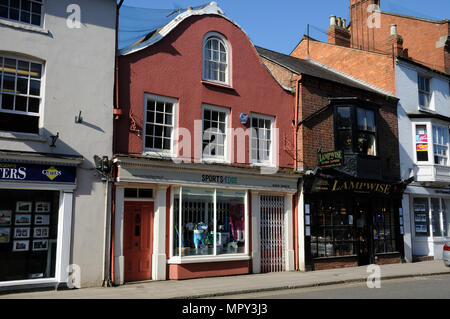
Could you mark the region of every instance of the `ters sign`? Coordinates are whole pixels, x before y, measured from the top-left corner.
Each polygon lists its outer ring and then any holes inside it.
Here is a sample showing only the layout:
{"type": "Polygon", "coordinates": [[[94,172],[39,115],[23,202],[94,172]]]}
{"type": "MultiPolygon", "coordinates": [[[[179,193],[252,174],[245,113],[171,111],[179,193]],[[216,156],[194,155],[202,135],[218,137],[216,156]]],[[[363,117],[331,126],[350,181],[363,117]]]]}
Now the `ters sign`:
{"type": "Polygon", "coordinates": [[[76,168],[71,166],[46,165],[36,164],[12,163],[0,163],[0,181],[15,181],[26,182],[30,181],[34,182],[75,183],[76,177],[76,168]]]}
{"type": "Polygon", "coordinates": [[[337,150],[339,151],[335,151],[323,153],[318,153],[318,166],[322,168],[339,167],[343,166],[344,161],[343,156],[343,151],[341,150],[337,150]]]}

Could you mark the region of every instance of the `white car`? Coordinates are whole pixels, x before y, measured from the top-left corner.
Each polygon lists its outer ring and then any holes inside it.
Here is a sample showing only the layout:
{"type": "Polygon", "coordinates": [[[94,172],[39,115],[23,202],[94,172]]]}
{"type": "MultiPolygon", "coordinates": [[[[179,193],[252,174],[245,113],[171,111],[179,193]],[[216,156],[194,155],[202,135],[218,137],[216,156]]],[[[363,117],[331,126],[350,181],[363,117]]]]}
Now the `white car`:
{"type": "Polygon", "coordinates": [[[448,243],[443,246],[443,256],[444,264],[449,267],[450,267],[450,247],[449,243],[448,243]]]}

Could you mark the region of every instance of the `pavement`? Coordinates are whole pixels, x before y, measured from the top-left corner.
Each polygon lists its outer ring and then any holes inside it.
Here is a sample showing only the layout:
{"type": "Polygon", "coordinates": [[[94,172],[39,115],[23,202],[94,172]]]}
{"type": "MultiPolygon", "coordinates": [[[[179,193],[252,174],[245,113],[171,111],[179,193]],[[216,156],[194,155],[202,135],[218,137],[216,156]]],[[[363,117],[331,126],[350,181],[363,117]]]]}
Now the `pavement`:
{"type": "MultiPolygon", "coordinates": [[[[304,272],[295,271],[288,272],[242,275],[182,280],[152,281],[131,283],[116,287],[107,287],[85,288],[66,290],[58,290],[15,293],[0,295],[0,299],[174,299],[187,299],[216,297],[221,296],[225,298],[229,295],[259,292],[313,287],[358,282],[365,282],[372,273],[368,271],[368,266],[304,272]]],[[[450,274],[450,267],[446,267],[441,260],[384,265],[380,266],[381,281],[391,279],[450,274]]]]}

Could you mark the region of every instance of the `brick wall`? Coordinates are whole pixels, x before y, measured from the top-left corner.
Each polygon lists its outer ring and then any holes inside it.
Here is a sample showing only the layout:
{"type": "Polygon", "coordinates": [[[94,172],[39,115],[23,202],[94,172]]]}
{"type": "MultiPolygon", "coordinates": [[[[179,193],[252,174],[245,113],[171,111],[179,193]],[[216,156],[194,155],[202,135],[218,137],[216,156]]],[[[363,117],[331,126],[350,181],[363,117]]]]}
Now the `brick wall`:
{"type": "Polygon", "coordinates": [[[340,258],[336,258],[323,260],[317,260],[313,261],[313,270],[319,270],[334,269],[338,268],[357,267],[358,265],[358,261],[357,257],[350,257],[340,258]]]}
{"type": "Polygon", "coordinates": [[[290,55],[299,58],[305,58],[308,56],[312,59],[346,74],[350,75],[367,83],[369,83],[392,94],[395,94],[395,71],[394,62],[391,56],[377,53],[359,50],[320,42],[309,39],[309,55],[307,48],[308,44],[305,38],[294,50],[290,55]]]}
{"type": "MultiPolygon", "coordinates": [[[[383,178],[400,178],[400,172],[398,138],[397,104],[397,100],[381,95],[367,91],[350,87],[333,82],[307,76],[303,76],[302,83],[301,103],[302,107],[299,111],[299,121],[306,118],[310,115],[328,105],[329,101],[328,97],[357,97],[364,100],[368,99],[382,106],[379,111],[378,134],[378,154],[381,160],[383,178]]],[[[299,150],[298,166],[307,169],[313,169],[317,164],[317,150],[327,151],[331,151],[335,149],[334,140],[334,128],[333,109],[331,106],[301,126],[297,137],[299,150]]]]}
{"type": "Polygon", "coordinates": [[[403,48],[408,50],[408,56],[418,62],[426,65],[432,68],[445,72],[450,73],[449,65],[445,63],[445,47],[437,44],[443,36],[449,35],[450,22],[436,21],[404,16],[386,12],[382,12],[380,16],[380,27],[372,28],[368,26],[367,21],[372,13],[367,11],[367,6],[376,2],[373,0],[350,0],[350,12],[351,24],[350,28],[351,38],[351,46],[354,48],[392,54],[392,46],[387,42],[390,35],[390,27],[393,23],[397,25],[397,32],[403,39],[403,48]]]}

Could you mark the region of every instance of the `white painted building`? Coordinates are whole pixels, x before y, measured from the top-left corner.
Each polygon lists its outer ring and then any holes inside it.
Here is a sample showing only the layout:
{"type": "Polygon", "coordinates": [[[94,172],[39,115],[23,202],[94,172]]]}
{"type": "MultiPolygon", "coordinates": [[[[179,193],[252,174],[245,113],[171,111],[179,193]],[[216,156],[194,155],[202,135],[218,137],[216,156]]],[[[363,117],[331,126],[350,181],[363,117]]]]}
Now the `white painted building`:
{"type": "Polygon", "coordinates": [[[114,68],[115,56],[116,0],[78,0],[75,6],[71,0],[1,0],[0,5],[0,259],[0,290],[16,287],[43,285],[54,286],[67,282],[71,271],[69,266],[74,263],[72,276],[81,287],[102,285],[105,275],[105,257],[109,252],[105,241],[108,211],[105,196],[106,184],[94,168],[93,155],[112,157],[112,149],[114,68]]]}
{"type": "Polygon", "coordinates": [[[449,146],[450,112],[450,75],[434,71],[424,66],[399,58],[396,64],[396,78],[397,96],[400,100],[398,109],[401,174],[402,179],[415,178],[406,190],[403,199],[405,258],[411,262],[415,257],[431,256],[435,259],[442,259],[442,248],[445,242],[450,240],[450,169],[449,146]]]}

